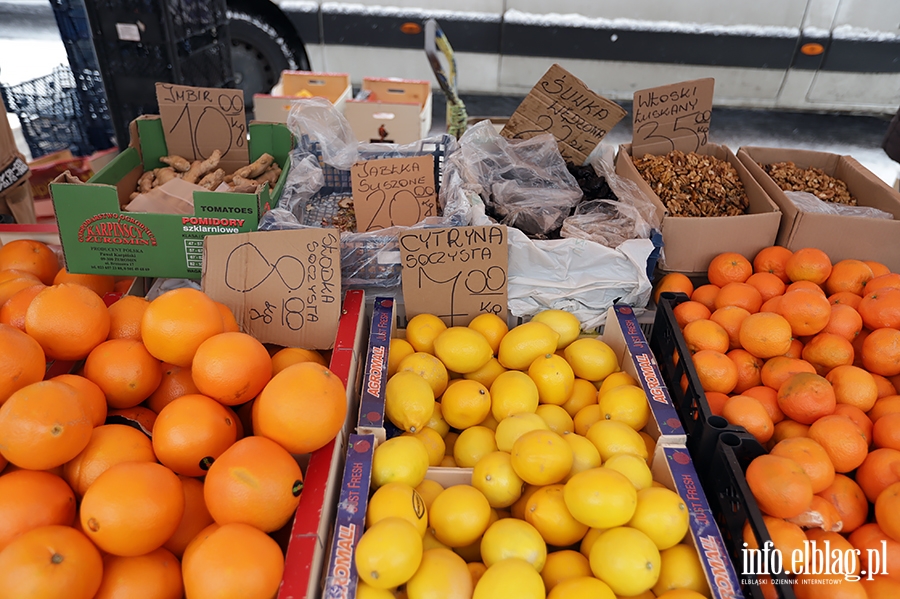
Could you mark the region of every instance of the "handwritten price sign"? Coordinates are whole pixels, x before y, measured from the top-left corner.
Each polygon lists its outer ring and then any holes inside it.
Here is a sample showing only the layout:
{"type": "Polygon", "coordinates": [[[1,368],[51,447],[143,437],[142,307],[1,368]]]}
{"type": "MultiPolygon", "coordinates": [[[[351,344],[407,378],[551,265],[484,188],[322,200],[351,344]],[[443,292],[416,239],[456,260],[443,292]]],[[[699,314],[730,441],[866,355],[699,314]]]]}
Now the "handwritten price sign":
{"type": "Polygon", "coordinates": [[[442,318],[448,326],[465,326],[476,316],[485,313],[493,313],[507,320],[507,275],[508,253],[506,226],[483,226],[478,227],[457,227],[411,230],[400,235],[403,293],[407,316],[411,317],[421,313],[430,313],[442,318]]]}
{"type": "Polygon", "coordinates": [[[351,169],[351,179],[358,232],[384,229],[394,226],[411,226],[430,216],[437,216],[437,199],[434,172],[434,157],[430,155],[412,157],[369,160],[356,162],[351,169]]]}
{"type": "Polygon", "coordinates": [[[707,144],[713,99],[714,79],[704,78],[635,92],[633,108],[633,156],[638,159],[646,154],[661,155],[676,149],[685,152],[695,152],[707,144]]]}

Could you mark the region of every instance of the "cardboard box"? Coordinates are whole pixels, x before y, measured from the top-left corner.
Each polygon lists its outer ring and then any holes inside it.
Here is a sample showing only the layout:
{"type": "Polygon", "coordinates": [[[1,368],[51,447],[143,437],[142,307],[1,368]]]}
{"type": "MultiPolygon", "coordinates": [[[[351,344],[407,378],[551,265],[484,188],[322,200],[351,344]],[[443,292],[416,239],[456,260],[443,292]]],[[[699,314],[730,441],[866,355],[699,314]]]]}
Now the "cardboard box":
{"type": "Polygon", "coordinates": [[[827,253],[833,262],[845,259],[872,260],[884,263],[894,272],[900,271],[900,252],[897,245],[900,240],[900,194],[850,156],[808,150],[744,146],[738,150],[738,158],[779,207],[782,215],[776,243],[794,251],[808,246],[818,248],[827,253]],[[873,207],[893,214],[894,220],[801,212],[759,165],[790,161],[802,168],[817,167],[834,177],[847,183],[850,193],[857,198],[859,205],[873,207]]]}
{"type": "Polygon", "coordinates": [[[131,145],[84,184],[61,176],[50,188],[68,270],[77,273],[199,279],[201,275],[203,238],[210,234],[249,232],[257,230],[259,217],[277,203],[288,173],[292,136],[283,124],[250,123],[249,157],[251,162],[264,153],[272,154],[284,170],[274,188],[263,185],[257,195],[225,192],[194,192],[194,215],[126,212],[120,209],[127,201],[143,171],[165,166],[158,159],[167,154],[167,141],[160,116],[142,116],[131,123],[131,145]]]}
{"type": "Polygon", "coordinates": [[[23,239],[29,239],[43,242],[48,245],[60,245],[60,240],[58,228],[55,223],[48,224],[8,224],[0,225],[0,246],[14,240],[23,239]]]}
{"type": "Polygon", "coordinates": [[[359,141],[367,143],[383,143],[408,144],[427,137],[432,121],[432,100],[431,85],[429,81],[419,81],[395,79],[363,78],[361,93],[368,92],[369,96],[366,100],[349,99],[344,108],[344,115],[350,124],[359,141]]]}
{"type": "Polygon", "coordinates": [[[738,216],[716,217],[670,217],[659,197],[637,170],[632,159],[632,144],[620,145],[616,160],[616,173],[636,183],[645,196],[651,199],[662,222],[662,232],[664,243],[663,254],[658,266],[661,270],[680,272],[687,274],[706,274],[711,259],[725,251],[737,252],[752,260],[758,251],[775,243],[781,216],[777,206],[747,169],[728,147],[709,143],[695,151],[726,161],[736,169],[745,188],[749,201],[748,213],[738,216]]]}
{"type": "Polygon", "coordinates": [[[303,101],[304,97],[297,97],[302,92],[306,92],[315,97],[322,97],[330,101],[342,113],[346,102],[353,95],[349,74],[319,73],[287,70],[282,72],[280,80],[269,94],[254,94],[254,120],[266,122],[287,123],[287,118],[293,105],[303,101]]]}

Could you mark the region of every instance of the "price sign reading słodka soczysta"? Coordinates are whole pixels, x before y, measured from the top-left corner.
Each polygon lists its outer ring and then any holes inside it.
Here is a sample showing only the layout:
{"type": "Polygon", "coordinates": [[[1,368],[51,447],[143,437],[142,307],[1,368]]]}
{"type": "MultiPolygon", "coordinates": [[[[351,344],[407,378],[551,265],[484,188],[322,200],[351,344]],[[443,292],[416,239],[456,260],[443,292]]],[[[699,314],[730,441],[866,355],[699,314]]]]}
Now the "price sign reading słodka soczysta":
{"type": "Polygon", "coordinates": [[[637,159],[647,154],[660,155],[675,150],[694,153],[707,144],[713,99],[714,79],[706,78],[637,91],[634,95],[633,135],[632,154],[637,159]]]}
{"type": "Polygon", "coordinates": [[[507,273],[508,251],[506,226],[471,227],[427,228],[410,230],[400,235],[399,240],[401,252],[403,295],[408,318],[424,312],[441,317],[448,326],[465,326],[478,314],[493,313],[507,320],[507,273]]]}

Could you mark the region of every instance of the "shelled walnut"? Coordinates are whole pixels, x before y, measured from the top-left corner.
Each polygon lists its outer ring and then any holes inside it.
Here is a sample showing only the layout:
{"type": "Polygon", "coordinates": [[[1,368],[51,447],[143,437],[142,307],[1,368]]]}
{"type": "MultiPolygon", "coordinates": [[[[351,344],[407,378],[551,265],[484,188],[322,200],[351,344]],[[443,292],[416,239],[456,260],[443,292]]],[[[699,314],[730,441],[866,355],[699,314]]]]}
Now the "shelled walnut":
{"type": "Polygon", "coordinates": [[[829,175],[819,168],[813,167],[803,169],[790,162],[781,162],[770,164],[759,164],[763,169],[783,191],[795,191],[811,193],[821,200],[836,203],[855,206],[859,203],[850,193],[846,183],[829,175]]]}
{"type": "Polygon", "coordinates": [[[735,216],[745,213],[749,205],[749,200],[738,173],[732,165],[714,157],[691,152],[687,154],[677,150],[662,156],[647,155],[633,160],[636,168],[664,204],[670,217],[702,217],[735,216]]]}

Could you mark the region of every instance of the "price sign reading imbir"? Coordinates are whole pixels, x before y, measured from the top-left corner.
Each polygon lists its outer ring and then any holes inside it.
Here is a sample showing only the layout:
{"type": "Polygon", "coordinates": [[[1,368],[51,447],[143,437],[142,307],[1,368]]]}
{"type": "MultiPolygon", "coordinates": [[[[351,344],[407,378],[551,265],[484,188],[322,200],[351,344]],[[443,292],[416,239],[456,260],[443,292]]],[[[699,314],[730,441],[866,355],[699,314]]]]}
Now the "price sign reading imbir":
{"type": "Polygon", "coordinates": [[[633,136],[632,153],[635,158],[642,158],[645,154],[662,155],[674,150],[685,152],[695,152],[707,144],[713,99],[714,78],[705,78],[648,89],[635,92],[633,106],[633,136]]]}
{"type": "Polygon", "coordinates": [[[403,294],[407,316],[411,317],[421,313],[429,313],[438,316],[449,326],[466,326],[474,317],[484,313],[493,313],[507,320],[507,274],[508,252],[506,226],[492,226],[413,229],[400,235],[399,240],[401,251],[403,294]]]}

